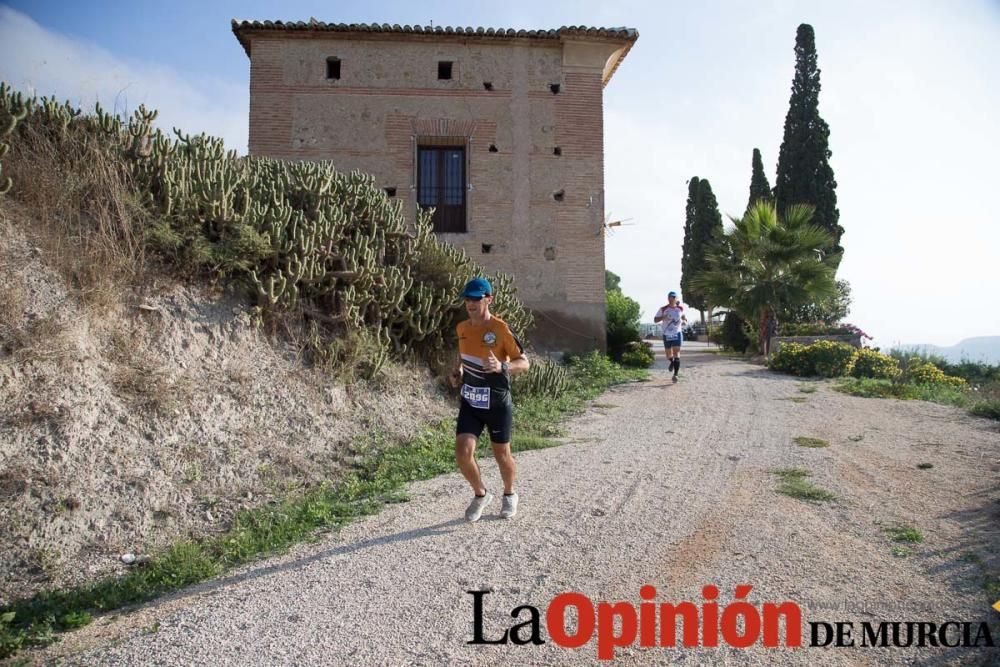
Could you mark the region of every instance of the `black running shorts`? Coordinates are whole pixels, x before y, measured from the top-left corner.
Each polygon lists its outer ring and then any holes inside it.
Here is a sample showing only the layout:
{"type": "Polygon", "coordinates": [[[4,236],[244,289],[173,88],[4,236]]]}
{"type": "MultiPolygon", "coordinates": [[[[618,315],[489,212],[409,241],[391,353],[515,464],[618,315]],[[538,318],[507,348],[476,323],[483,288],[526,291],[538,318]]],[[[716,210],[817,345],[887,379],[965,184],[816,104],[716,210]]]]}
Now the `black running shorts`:
{"type": "Polygon", "coordinates": [[[488,427],[491,443],[509,443],[512,437],[513,405],[508,395],[507,400],[498,400],[488,409],[480,409],[471,407],[464,399],[460,399],[460,407],[456,427],[456,435],[463,434],[472,434],[478,438],[482,432],[484,426],[488,427]]]}

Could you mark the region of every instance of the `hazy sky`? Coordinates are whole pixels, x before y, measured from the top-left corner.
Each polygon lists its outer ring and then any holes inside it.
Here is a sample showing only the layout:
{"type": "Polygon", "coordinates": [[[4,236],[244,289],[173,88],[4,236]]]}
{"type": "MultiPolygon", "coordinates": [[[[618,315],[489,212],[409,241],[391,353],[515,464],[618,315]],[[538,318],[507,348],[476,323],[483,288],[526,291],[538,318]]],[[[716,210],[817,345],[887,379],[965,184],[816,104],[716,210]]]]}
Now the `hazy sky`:
{"type": "Polygon", "coordinates": [[[607,239],[607,267],[621,276],[623,290],[641,303],[647,322],[670,289],[678,289],[687,179],[694,175],[710,179],[724,215],[742,213],[747,201],[752,148],[759,147],[772,185],[793,72],[795,28],[804,21],[815,27],[821,77],[820,112],[829,124],[845,254],[838,276],[851,282],[854,299],[850,320],[875,336],[879,344],[916,343],[952,344],[969,335],[1000,335],[1000,219],[987,206],[1000,180],[1000,1],[803,2],[760,0],[753,2],[423,2],[278,2],[69,3],[34,0],[0,4],[0,80],[79,102],[131,110],[141,103],[160,109],[160,126],[223,136],[231,147],[246,151],[249,62],[230,30],[229,19],[307,20],[312,16],[324,21],[541,28],[581,24],[638,28],[639,40],[605,91],[606,209],[617,218],[635,219],[607,239]]]}

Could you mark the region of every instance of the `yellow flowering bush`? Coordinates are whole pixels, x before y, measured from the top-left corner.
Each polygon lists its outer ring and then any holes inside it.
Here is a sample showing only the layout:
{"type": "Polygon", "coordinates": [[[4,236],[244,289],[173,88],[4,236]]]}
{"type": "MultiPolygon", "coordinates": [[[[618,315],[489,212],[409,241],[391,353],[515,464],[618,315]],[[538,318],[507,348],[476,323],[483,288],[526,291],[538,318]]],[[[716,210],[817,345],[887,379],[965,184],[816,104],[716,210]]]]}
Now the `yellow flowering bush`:
{"type": "Polygon", "coordinates": [[[855,357],[851,375],[856,378],[888,379],[893,381],[900,376],[901,372],[898,361],[892,357],[873,349],[866,348],[858,350],[855,357]]]}

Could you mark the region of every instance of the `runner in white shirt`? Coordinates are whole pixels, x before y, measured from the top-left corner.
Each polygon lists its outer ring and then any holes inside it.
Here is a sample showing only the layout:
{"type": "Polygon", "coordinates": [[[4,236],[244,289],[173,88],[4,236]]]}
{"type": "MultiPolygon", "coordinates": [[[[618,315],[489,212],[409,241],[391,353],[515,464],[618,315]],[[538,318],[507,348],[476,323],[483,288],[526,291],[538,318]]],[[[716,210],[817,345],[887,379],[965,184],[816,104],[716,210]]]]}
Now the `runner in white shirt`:
{"type": "Polygon", "coordinates": [[[672,381],[676,383],[678,379],[678,373],[680,365],[680,348],[683,340],[682,325],[687,323],[687,318],[683,311],[683,306],[679,303],[675,290],[668,293],[668,304],[660,308],[654,317],[654,321],[661,324],[664,347],[668,361],[668,367],[673,373],[672,381]]]}

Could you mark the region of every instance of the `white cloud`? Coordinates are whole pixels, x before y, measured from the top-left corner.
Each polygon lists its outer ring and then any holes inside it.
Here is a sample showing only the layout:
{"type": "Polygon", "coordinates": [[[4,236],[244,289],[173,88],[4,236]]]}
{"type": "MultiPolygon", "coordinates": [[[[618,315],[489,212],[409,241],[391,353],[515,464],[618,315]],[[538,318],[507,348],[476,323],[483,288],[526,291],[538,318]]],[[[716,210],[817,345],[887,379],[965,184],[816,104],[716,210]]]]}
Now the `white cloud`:
{"type": "Polygon", "coordinates": [[[173,126],[188,134],[206,133],[224,138],[227,148],[246,153],[248,126],[248,87],[244,84],[215,80],[198,75],[189,76],[161,64],[127,61],[94,44],[89,44],[45,29],[26,15],[4,6],[0,6],[0,78],[22,91],[69,100],[90,112],[98,100],[105,109],[132,113],[141,103],[160,112],[156,124],[169,134],[173,126]]]}

